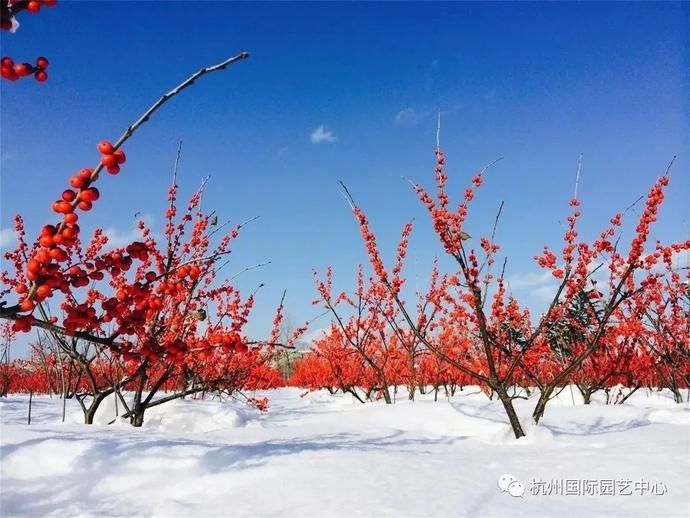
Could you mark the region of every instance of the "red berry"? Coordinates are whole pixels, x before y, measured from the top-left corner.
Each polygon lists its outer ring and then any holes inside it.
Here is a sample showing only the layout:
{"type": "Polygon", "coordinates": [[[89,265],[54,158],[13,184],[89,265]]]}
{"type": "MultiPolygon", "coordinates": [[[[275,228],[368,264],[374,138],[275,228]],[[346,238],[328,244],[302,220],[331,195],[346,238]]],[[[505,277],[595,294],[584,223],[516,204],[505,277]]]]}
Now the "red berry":
{"type": "Polygon", "coordinates": [[[106,167],[106,168],[115,165],[117,165],[117,161],[114,155],[112,154],[104,154],[102,157],[101,161],[102,165],[106,167]]]}
{"type": "Polygon", "coordinates": [[[119,165],[115,164],[116,165],[109,166],[106,168],[108,173],[113,175],[117,175],[120,171],[120,169],[119,165]]]}
{"type": "Polygon", "coordinates": [[[42,3],[48,7],[53,7],[56,5],[57,1],[58,0],[42,0],[42,3]]]}
{"type": "Polygon", "coordinates": [[[84,210],[82,211],[87,211],[91,210],[92,206],[92,203],[88,201],[84,200],[78,204],[79,209],[84,210]]]}
{"type": "Polygon", "coordinates": [[[47,58],[41,56],[36,59],[36,66],[42,69],[48,68],[47,67],[49,63],[47,59],[47,58]]]}
{"type": "Polygon", "coordinates": [[[62,249],[57,247],[50,249],[50,256],[54,259],[61,262],[67,260],[68,256],[68,254],[62,249]]]}
{"type": "Polygon", "coordinates": [[[53,236],[56,232],[56,227],[53,225],[48,224],[48,225],[43,226],[41,230],[41,235],[48,235],[53,236]]]}
{"type": "Polygon", "coordinates": [[[115,151],[113,146],[110,142],[106,141],[102,141],[98,144],[97,148],[100,153],[104,155],[111,155],[115,151]]]}
{"type": "Polygon", "coordinates": [[[69,182],[72,188],[78,189],[84,186],[85,184],[85,180],[78,175],[76,175],[71,177],[70,178],[69,182]]]}
{"type": "Polygon", "coordinates": [[[24,299],[20,304],[20,309],[23,311],[28,312],[33,311],[34,307],[34,303],[33,301],[29,299],[24,299]]]}
{"type": "Polygon", "coordinates": [[[35,258],[38,262],[42,264],[46,264],[50,263],[51,259],[51,255],[49,251],[45,248],[40,248],[42,249],[39,249],[35,256],[35,258]]]}
{"type": "Polygon", "coordinates": [[[40,11],[41,5],[39,1],[37,0],[31,0],[33,1],[29,1],[26,7],[27,10],[32,13],[37,13],[40,11]]]}
{"type": "Polygon", "coordinates": [[[52,294],[52,291],[50,287],[46,285],[39,285],[36,291],[36,296],[41,299],[44,299],[52,294]]]}
{"type": "Polygon", "coordinates": [[[72,240],[76,238],[78,234],[77,228],[71,227],[65,227],[62,231],[61,233],[63,237],[64,238],[68,240],[72,240]]]}
{"type": "Polygon", "coordinates": [[[33,68],[30,64],[26,63],[21,63],[23,64],[19,64],[15,65],[14,69],[15,73],[20,77],[23,77],[29,75],[33,72],[33,68]]]}
{"type": "Polygon", "coordinates": [[[71,204],[68,202],[64,200],[58,200],[53,204],[53,208],[54,212],[65,214],[72,212],[73,212],[73,208],[71,204]]]}
{"type": "Polygon", "coordinates": [[[73,201],[76,197],[76,193],[72,190],[70,189],[66,189],[62,194],[62,199],[68,202],[69,202],[73,201]]]}
{"type": "Polygon", "coordinates": [[[38,273],[41,269],[41,265],[38,261],[34,259],[30,259],[27,264],[27,271],[34,273],[38,273]]]}
{"type": "Polygon", "coordinates": [[[45,71],[41,70],[40,70],[35,73],[35,79],[39,82],[44,82],[48,79],[48,75],[45,71]]]}
{"type": "Polygon", "coordinates": [[[4,68],[13,68],[14,66],[14,62],[11,58],[7,57],[3,57],[1,61],[0,62],[1,67],[4,68]]]}
{"type": "Polygon", "coordinates": [[[91,202],[98,200],[99,196],[99,192],[97,188],[93,187],[85,189],[80,192],[80,199],[84,201],[91,202]]]}
{"type": "Polygon", "coordinates": [[[94,171],[92,168],[83,168],[78,172],[78,176],[85,182],[91,181],[91,177],[94,171]]]}
{"type": "Polygon", "coordinates": [[[123,151],[122,151],[118,149],[113,154],[117,163],[118,164],[122,164],[126,162],[126,156],[123,151]]]}
{"type": "Polygon", "coordinates": [[[1,69],[0,67],[0,75],[4,78],[11,81],[15,81],[19,78],[13,68],[2,67],[1,69]]]}

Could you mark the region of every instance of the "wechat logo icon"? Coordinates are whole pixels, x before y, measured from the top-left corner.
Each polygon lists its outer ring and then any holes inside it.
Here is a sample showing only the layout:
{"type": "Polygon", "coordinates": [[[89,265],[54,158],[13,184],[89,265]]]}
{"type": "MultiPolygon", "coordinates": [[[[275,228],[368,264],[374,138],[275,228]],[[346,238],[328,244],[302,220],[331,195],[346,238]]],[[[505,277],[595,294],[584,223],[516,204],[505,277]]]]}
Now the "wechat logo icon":
{"type": "Polygon", "coordinates": [[[516,477],[510,474],[502,474],[498,479],[498,486],[501,492],[507,492],[510,496],[515,497],[523,497],[525,492],[525,488],[523,484],[518,481],[516,477]]]}

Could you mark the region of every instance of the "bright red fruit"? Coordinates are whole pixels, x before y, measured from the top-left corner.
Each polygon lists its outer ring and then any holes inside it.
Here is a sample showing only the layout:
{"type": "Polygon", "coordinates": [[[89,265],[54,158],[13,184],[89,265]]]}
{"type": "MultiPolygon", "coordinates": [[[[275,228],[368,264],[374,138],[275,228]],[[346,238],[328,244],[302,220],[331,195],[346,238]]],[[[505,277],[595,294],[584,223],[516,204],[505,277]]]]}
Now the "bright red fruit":
{"type": "Polygon", "coordinates": [[[2,77],[11,81],[15,81],[19,78],[17,74],[13,68],[3,67],[1,68],[0,69],[0,74],[2,77]]]}
{"type": "Polygon", "coordinates": [[[33,68],[30,64],[26,63],[21,63],[23,64],[18,64],[14,66],[14,70],[18,77],[24,77],[31,74],[33,72],[33,68]]]}
{"type": "Polygon", "coordinates": [[[117,161],[114,155],[112,154],[104,154],[102,157],[101,162],[103,166],[107,168],[112,166],[117,165],[117,161]]]}
{"type": "Polygon", "coordinates": [[[104,155],[109,155],[113,154],[115,150],[113,146],[110,142],[106,141],[102,141],[98,144],[97,148],[99,152],[100,153],[104,155]]]}
{"type": "Polygon", "coordinates": [[[122,151],[118,149],[113,154],[117,163],[118,164],[122,164],[126,162],[126,156],[123,151],[122,151]]]}
{"type": "Polygon", "coordinates": [[[91,187],[80,191],[80,199],[84,201],[91,202],[98,200],[99,196],[99,192],[97,188],[91,187]]]}

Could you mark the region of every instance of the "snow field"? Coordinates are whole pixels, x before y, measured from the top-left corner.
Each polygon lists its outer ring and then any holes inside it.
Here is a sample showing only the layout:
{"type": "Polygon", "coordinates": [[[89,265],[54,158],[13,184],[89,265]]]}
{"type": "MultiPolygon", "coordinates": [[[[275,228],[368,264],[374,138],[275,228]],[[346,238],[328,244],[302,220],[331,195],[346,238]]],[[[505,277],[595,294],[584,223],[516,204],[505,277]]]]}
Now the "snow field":
{"type": "Polygon", "coordinates": [[[320,392],[301,397],[302,389],[282,389],[260,394],[270,397],[270,411],[264,415],[237,402],[181,400],[152,409],[143,428],[137,430],[124,423],[106,425],[115,415],[114,400],[105,401],[92,427],[79,424],[82,415],[75,401],[68,401],[67,422],[61,423],[62,400],[42,396],[33,399],[32,426],[26,426],[27,396],[12,396],[0,402],[0,515],[9,517],[124,516],[293,516],[298,517],[393,516],[574,516],[690,516],[690,405],[673,403],[665,393],[639,391],[622,406],[604,405],[599,397],[588,407],[566,389],[548,409],[540,426],[528,425],[534,401],[516,402],[528,436],[515,441],[499,401],[492,401],[470,386],[450,400],[426,394],[412,404],[399,391],[396,405],[360,404],[350,397],[320,392]],[[668,490],[662,495],[536,495],[530,492],[530,482],[572,479],[627,479],[663,483],[668,490]],[[498,478],[511,473],[527,490],[521,499],[499,489],[498,478]]]}

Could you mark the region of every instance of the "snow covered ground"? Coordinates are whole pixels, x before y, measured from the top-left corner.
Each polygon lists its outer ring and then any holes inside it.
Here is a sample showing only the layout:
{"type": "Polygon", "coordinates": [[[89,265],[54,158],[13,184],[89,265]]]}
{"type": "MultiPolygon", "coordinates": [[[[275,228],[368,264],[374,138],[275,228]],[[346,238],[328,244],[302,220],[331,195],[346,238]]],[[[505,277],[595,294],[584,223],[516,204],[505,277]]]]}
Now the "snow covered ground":
{"type": "MultiPolygon", "coordinates": [[[[394,406],[355,403],[350,397],[315,393],[302,398],[298,389],[270,390],[270,413],[263,415],[240,404],[186,400],[152,409],[144,429],[134,429],[125,424],[87,426],[78,424],[80,413],[76,403],[70,402],[67,423],[60,423],[61,400],[47,397],[34,398],[31,427],[26,425],[28,397],[14,395],[0,402],[1,445],[0,513],[1,517],[68,516],[283,516],[308,517],[383,516],[559,516],[690,516],[690,405],[675,405],[666,394],[639,391],[624,406],[574,405],[568,390],[548,408],[542,424],[528,427],[528,438],[514,440],[499,404],[469,387],[451,400],[400,401],[394,406]]],[[[106,403],[97,419],[103,424],[113,418],[115,407],[106,403]]],[[[534,402],[518,402],[525,424],[534,402]]]]}

